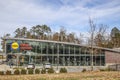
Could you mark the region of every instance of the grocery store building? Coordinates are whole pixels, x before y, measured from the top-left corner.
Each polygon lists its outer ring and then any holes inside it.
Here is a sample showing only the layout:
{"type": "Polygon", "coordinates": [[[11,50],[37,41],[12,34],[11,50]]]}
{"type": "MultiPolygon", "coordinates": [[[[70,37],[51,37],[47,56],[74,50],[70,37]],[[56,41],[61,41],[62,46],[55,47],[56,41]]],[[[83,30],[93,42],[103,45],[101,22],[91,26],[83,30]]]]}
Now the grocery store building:
{"type": "Polygon", "coordinates": [[[5,52],[7,56],[7,60],[9,63],[13,63],[14,65],[18,65],[23,66],[29,63],[34,63],[39,66],[40,66],[44,63],[48,62],[52,64],[52,66],[92,66],[90,65],[97,66],[107,66],[113,64],[120,64],[120,50],[109,49],[107,48],[85,46],[79,44],[64,42],[53,41],[47,40],[28,39],[23,38],[5,38],[5,52]]]}

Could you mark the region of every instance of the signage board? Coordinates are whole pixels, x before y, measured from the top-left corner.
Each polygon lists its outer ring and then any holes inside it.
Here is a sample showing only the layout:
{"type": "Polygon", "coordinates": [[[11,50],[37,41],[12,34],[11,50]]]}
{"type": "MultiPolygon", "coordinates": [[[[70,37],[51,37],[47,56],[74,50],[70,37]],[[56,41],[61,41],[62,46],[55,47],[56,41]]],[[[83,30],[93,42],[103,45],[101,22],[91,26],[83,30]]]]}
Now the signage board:
{"type": "Polygon", "coordinates": [[[21,43],[23,44],[20,44],[20,50],[31,50],[32,48],[29,44],[25,43],[21,43]]]}
{"type": "Polygon", "coordinates": [[[15,50],[19,48],[19,44],[17,42],[13,42],[11,45],[11,48],[15,50]]]}

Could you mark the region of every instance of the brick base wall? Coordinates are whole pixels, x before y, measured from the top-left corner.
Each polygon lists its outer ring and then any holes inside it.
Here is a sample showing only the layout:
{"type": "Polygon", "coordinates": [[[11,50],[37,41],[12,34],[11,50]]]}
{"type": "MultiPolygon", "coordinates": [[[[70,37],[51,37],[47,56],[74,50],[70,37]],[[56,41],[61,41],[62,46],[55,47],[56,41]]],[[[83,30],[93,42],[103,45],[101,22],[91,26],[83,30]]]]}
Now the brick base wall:
{"type": "Polygon", "coordinates": [[[120,53],[111,52],[109,51],[105,51],[105,58],[106,66],[114,64],[120,64],[120,53]]]}

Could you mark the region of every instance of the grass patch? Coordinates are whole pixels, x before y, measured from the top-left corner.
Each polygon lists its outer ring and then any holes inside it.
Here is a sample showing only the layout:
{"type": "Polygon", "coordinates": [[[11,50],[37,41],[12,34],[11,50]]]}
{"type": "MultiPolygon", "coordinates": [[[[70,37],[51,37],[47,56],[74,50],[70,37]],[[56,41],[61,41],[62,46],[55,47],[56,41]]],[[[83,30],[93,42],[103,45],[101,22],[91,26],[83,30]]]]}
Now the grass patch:
{"type": "Polygon", "coordinates": [[[37,80],[80,80],[77,78],[57,78],[49,79],[45,78],[41,78],[37,80]]]}
{"type": "Polygon", "coordinates": [[[120,80],[120,75],[119,71],[104,71],[102,72],[87,72],[81,73],[83,72],[70,73],[66,73],[52,74],[40,74],[28,75],[30,74],[24,75],[11,75],[13,76],[9,75],[5,75],[1,76],[0,74],[0,80],[120,80]]]}
{"type": "Polygon", "coordinates": [[[37,79],[40,80],[48,80],[44,78],[39,78],[41,79],[37,79]]]}
{"type": "Polygon", "coordinates": [[[83,76],[85,77],[81,77],[84,78],[100,78],[104,76],[83,76]]]}

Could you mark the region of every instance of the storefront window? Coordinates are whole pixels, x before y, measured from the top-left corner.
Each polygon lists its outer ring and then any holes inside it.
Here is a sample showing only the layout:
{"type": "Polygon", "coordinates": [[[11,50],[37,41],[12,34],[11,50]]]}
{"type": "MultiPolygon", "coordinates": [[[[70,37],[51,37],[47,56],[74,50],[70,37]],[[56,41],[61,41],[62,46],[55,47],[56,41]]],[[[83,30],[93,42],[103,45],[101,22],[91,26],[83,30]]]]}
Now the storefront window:
{"type": "MultiPolygon", "coordinates": [[[[42,65],[44,62],[48,62],[55,66],[55,65],[66,66],[91,66],[91,61],[92,61],[91,59],[92,57],[91,53],[91,49],[89,48],[77,45],[61,43],[47,42],[35,41],[19,40],[7,40],[6,49],[7,54],[9,54],[9,53],[13,55],[16,53],[22,53],[20,59],[19,57],[20,61],[20,64],[23,65],[30,63],[34,63],[38,65],[42,65]],[[23,44],[26,46],[23,46],[16,50],[12,50],[11,47],[11,43],[15,41],[19,43],[19,44],[23,44]],[[27,44],[27,49],[26,47],[27,44]],[[30,48],[31,46],[31,50],[30,48]]],[[[105,54],[103,50],[96,50],[96,52],[94,54],[93,58],[93,62],[94,66],[102,66],[100,65],[104,66],[105,64],[105,54]]],[[[8,58],[13,58],[9,56],[8,58]]]]}

